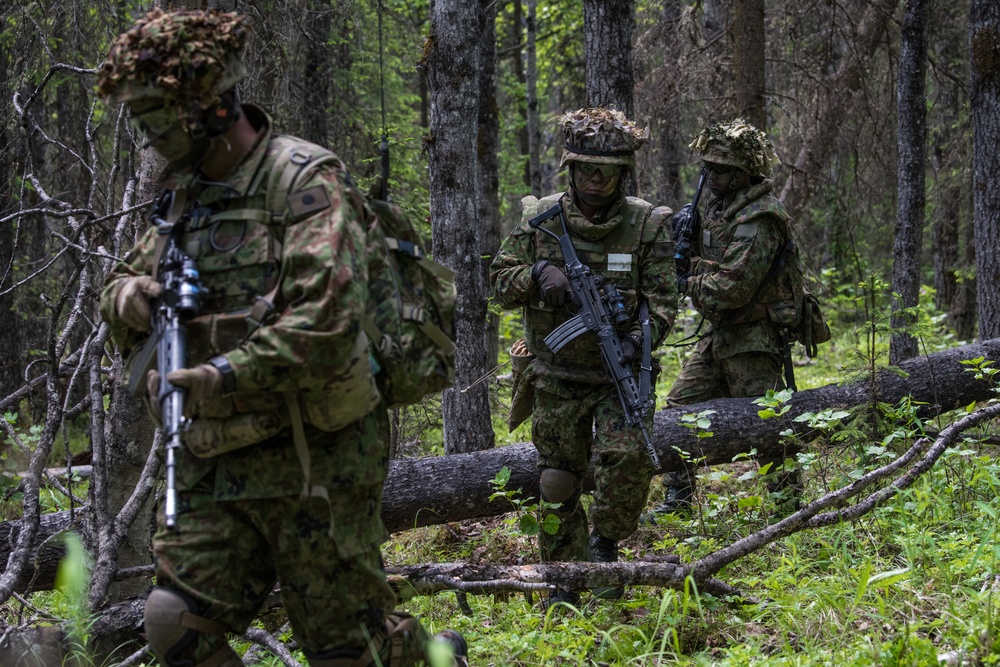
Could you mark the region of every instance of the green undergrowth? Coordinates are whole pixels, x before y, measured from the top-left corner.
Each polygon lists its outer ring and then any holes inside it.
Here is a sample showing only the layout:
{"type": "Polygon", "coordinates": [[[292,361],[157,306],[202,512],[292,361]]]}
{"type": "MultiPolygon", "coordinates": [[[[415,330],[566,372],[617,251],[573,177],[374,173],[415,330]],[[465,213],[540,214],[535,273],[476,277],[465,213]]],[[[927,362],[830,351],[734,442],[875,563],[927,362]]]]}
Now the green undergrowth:
{"type": "MultiPolygon", "coordinates": [[[[589,665],[817,665],[854,666],[999,665],[1000,540],[996,539],[1000,474],[995,445],[984,440],[998,430],[989,424],[969,433],[911,486],[859,520],[801,532],[776,541],[726,567],[717,577],[757,600],[746,604],[684,588],[630,587],[621,601],[601,601],[584,592],[579,608],[556,607],[546,613],[537,594],[468,595],[464,604],[452,592],[408,600],[403,608],[421,617],[432,632],[450,627],[461,631],[470,643],[471,664],[496,666],[589,665]]],[[[799,422],[812,432],[807,440],[785,431],[788,456],[805,470],[806,501],[840,488],[900,455],[925,433],[932,435],[977,405],[929,421],[918,418],[919,405],[905,399],[894,405],[880,403],[803,415],[799,422]]],[[[768,494],[752,450],[726,465],[700,469],[697,508],[692,517],[660,517],[620,544],[625,560],[658,560],[672,555],[690,563],[773,522],[779,497],[768,494]]],[[[799,391],[833,384],[888,369],[885,285],[873,277],[831,299],[829,317],[837,320],[834,340],[822,346],[817,359],[807,359],[798,345],[793,354],[799,391]]],[[[388,565],[447,562],[520,564],[538,562],[536,536],[524,535],[517,510],[502,517],[417,529],[395,535],[383,550],[388,565]]],[[[915,330],[926,354],[961,345],[939,326],[941,320],[925,302],[915,330]]],[[[500,373],[495,382],[499,410],[494,412],[498,446],[531,440],[529,423],[508,434],[503,407],[509,399],[510,378],[500,373]]],[[[661,405],[687,349],[665,346],[658,352],[662,371],[657,387],[661,405]]],[[[788,393],[778,393],[760,399],[761,418],[775,418],[787,411],[788,393]]],[[[668,343],[695,332],[698,319],[689,311],[681,314],[668,343]]],[[[688,425],[702,437],[710,438],[712,413],[692,414],[688,425]]],[[[647,502],[650,509],[661,500],[663,489],[655,479],[647,502]]],[[[508,319],[506,350],[517,336],[516,318],[508,319]]],[[[982,362],[968,365],[969,372],[982,372],[982,362]]]]}

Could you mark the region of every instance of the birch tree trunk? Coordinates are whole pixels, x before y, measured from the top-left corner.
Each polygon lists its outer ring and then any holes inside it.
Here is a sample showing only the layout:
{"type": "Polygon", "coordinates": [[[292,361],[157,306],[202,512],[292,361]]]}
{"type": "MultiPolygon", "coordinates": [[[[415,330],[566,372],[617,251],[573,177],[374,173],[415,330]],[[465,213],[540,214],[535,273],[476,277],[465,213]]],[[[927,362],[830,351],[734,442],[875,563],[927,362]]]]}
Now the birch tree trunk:
{"type": "MultiPolygon", "coordinates": [[[[915,316],[900,314],[900,309],[917,307],[921,282],[921,253],[925,212],[925,175],[927,130],[926,97],[926,24],[927,0],[907,0],[903,23],[897,96],[898,181],[897,196],[897,218],[894,240],[892,290],[900,296],[892,301],[892,328],[899,329],[915,324],[915,316]]],[[[890,363],[897,364],[918,354],[918,340],[907,331],[894,331],[890,339],[890,363]]]]}
{"type": "Polygon", "coordinates": [[[971,82],[970,99],[973,124],[973,207],[975,227],[975,245],[981,250],[977,254],[976,269],[979,329],[979,339],[983,340],[1000,335],[1000,259],[996,251],[1000,246],[1000,153],[996,150],[1000,142],[1000,4],[993,0],[973,0],[970,8],[969,31],[971,66],[971,82]]]}
{"type": "Polygon", "coordinates": [[[486,287],[481,266],[479,225],[477,221],[479,190],[477,155],[481,23],[479,17],[480,5],[462,0],[435,0],[431,8],[426,64],[431,96],[430,135],[428,141],[430,180],[430,210],[432,222],[434,258],[454,270],[457,293],[455,331],[457,347],[455,385],[442,394],[445,451],[449,454],[492,448],[494,443],[487,383],[477,382],[488,370],[484,331],[486,319],[486,287]]]}

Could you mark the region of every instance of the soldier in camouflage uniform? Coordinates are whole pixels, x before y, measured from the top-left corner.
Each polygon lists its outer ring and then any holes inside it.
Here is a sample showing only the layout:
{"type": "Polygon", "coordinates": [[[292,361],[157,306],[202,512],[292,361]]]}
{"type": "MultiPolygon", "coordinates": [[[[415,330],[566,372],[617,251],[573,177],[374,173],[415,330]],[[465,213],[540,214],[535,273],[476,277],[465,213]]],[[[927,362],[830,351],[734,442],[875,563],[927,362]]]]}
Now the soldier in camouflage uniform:
{"type": "MultiPolygon", "coordinates": [[[[362,321],[367,294],[368,211],[339,160],[303,173],[284,202],[265,201],[282,170],[271,170],[280,158],[304,166],[320,148],[299,139],[273,134],[271,119],[259,108],[237,102],[234,87],[246,74],[239,57],[247,35],[245,16],[207,11],[164,12],[156,8],[119,37],[99,73],[99,93],[110,102],[125,102],[139,131],[169,163],[154,215],[163,231],[180,224],[179,245],[197,264],[202,278],[201,313],[187,323],[188,367],[168,374],[170,384],[186,389],[184,448],[176,453],[177,530],[165,528],[162,508],[153,542],[157,582],[145,605],[145,631],[150,645],[163,666],[236,667],[243,663],[229,645],[226,633],[244,634],[277,581],[295,636],[312,667],[424,664],[429,639],[416,618],[393,612],[396,599],[385,578],[379,545],[388,538],[380,516],[381,495],[388,467],[387,419],[374,381],[362,321]],[[263,297],[273,308],[251,309],[263,297]]],[[[101,297],[101,312],[123,353],[134,353],[149,336],[152,302],[164,293],[156,278],[162,230],[151,227],[109,275],[101,297]]],[[[160,379],[151,369],[147,389],[150,411],[158,418],[160,379]]],[[[448,630],[444,635],[464,654],[462,637],[448,630]]]]}
{"type": "MultiPolygon", "coordinates": [[[[720,397],[755,397],[784,388],[781,328],[787,325],[786,316],[794,317],[795,305],[780,268],[772,269],[775,259],[789,240],[788,216],[781,202],[772,193],[771,169],[779,161],[765,135],[742,118],[704,129],[691,145],[705,163],[711,195],[688,269],[680,274],[679,284],[712,327],[690,354],[666,398],[670,407],[693,404],[720,397]]],[[[695,483],[694,470],[664,474],[665,500],[654,510],[659,513],[690,512],[695,483]]],[[[798,505],[799,469],[783,470],[785,457],[759,460],[762,467],[768,464],[768,485],[773,493],[783,493],[781,511],[786,512],[798,505]]],[[[675,221],[692,214],[690,204],[676,213],[675,221]]]]}
{"type": "MultiPolygon", "coordinates": [[[[528,220],[560,203],[572,240],[582,262],[616,286],[625,298],[630,318],[619,330],[628,361],[638,378],[643,336],[636,306],[642,298],[649,302],[651,347],[659,346],[673,324],[677,302],[669,227],[670,210],[624,194],[621,185],[626,173],[635,174],[635,151],[648,139],[648,130],[640,130],[619,111],[594,107],[564,114],[559,120],[567,140],[560,167],[569,166],[569,190],[542,198],[524,197],[521,222],[505,240],[490,270],[496,300],[505,309],[522,308],[526,346],[533,356],[522,383],[533,391],[532,439],[537,451],[542,499],[560,505],[554,513],[561,519],[556,534],[539,533],[542,561],[571,561],[612,562],[618,559],[618,542],[635,532],[653,471],[640,430],[628,426],[614,386],[602,364],[596,335],[587,331],[555,354],[544,344],[543,337],[575,314],[559,245],[551,237],[528,226],[528,220]],[[580,508],[583,483],[593,453],[595,459],[593,500],[588,514],[593,528],[588,537],[588,519],[580,508]]],[[[560,591],[549,600],[577,602],[576,592],[560,591]]],[[[623,588],[594,589],[599,597],[620,597],[623,588]]],[[[647,428],[652,429],[652,410],[647,414],[647,428]]]]}

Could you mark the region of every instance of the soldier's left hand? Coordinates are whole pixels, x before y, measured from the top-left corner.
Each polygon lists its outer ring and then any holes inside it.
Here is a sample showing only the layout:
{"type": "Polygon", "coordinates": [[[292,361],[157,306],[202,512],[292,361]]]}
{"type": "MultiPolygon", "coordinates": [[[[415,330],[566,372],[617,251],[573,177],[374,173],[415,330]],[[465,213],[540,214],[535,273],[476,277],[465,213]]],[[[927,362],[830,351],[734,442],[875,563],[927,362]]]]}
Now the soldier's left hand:
{"type": "Polygon", "coordinates": [[[633,334],[622,338],[622,345],[623,351],[618,360],[618,363],[622,365],[627,365],[631,364],[636,354],[638,354],[640,347],[640,341],[633,334]]]}
{"type": "Polygon", "coordinates": [[[194,408],[200,404],[204,399],[221,394],[223,379],[222,375],[218,368],[210,364],[201,364],[193,368],[179,369],[171,372],[167,375],[167,379],[172,385],[186,389],[187,393],[185,404],[185,416],[189,416],[195,412],[194,408]]]}

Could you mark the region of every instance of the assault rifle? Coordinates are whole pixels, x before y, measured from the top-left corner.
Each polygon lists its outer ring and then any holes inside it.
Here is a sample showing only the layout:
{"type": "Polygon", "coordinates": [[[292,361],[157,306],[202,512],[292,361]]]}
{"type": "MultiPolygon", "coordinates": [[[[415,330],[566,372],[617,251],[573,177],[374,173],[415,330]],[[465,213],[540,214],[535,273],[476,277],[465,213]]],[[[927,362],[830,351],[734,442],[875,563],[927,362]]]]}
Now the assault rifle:
{"type": "Polygon", "coordinates": [[[186,323],[200,313],[202,288],[196,263],[177,244],[179,224],[170,225],[161,218],[153,217],[162,234],[167,234],[168,238],[158,266],[158,276],[164,288],[153,317],[153,336],[156,341],[157,368],[161,377],[158,398],[161,407],[163,436],[165,441],[165,472],[166,484],[164,509],[166,528],[176,530],[177,498],[175,483],[176,451],[183,446],[182,435],[187,426],[187,420],[184,416],[185,389],[173,385],[166,379],[170,372],[187,367],[187,348],[186,323]]]}
{"type": "Polygon", "coordinates": [[[694,244],[700,231],[700,214],[698,208],[698,204],[707,175],[707,170],[704,166],[701,171],[699,180],[695,194],[691,204],[685,206],[673,216],[673,237],[675,249],[675,264],[678,277],[678,291],[682,294],[686,292],[691,257],[694,251],[694,244]]]}
{"type": "MultiPolygon", "coordinates": [[[[565,272],[581,311],[552,331],[543,341],[556,354],[569,342],[588,331],[594,332],[597,336],[603,363],[614,384],[628,425],[640,428],[646,448],[656,470],[660,470],[660,462],[643,419],[651,405],[647,392],[641,392],[630,366],[619,362],[624,350],[614,326],[628,321],[624,300],[614,284],[604,282],[602,277],[594,273],[580,260],[570,237],[561,204],[557,204],[545,212],[529,220],[528,225],[545,233],[558,241],[566,265],[565,272]],[[546,221],[559,215],[563,233],[562,237],[540,225],[546,221]]],[[[649,315],[643,307],[644,332],[642,364],[651,364],[650,351],[649,315]]],[[[652,369],[644,366],[642,371],[651,373],[652,369]]]]}

